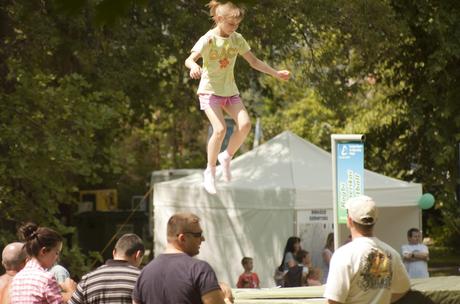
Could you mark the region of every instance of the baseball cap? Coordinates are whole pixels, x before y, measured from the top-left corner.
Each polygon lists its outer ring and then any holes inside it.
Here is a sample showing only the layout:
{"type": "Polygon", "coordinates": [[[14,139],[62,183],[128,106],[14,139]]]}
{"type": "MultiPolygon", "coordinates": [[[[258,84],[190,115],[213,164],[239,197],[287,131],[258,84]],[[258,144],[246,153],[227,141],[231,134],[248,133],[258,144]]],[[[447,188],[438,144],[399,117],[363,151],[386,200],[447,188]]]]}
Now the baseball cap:
{"type": "Polygon", "coordinates": [[[355,222],[364,225],[372,225],[376,223],[377,217],[377,212],[376,205],[374,201],[371,197],[363,195],[353,197],[347,200],[345,204],[345,208],[346,208],[351,219],[355,222]]]}

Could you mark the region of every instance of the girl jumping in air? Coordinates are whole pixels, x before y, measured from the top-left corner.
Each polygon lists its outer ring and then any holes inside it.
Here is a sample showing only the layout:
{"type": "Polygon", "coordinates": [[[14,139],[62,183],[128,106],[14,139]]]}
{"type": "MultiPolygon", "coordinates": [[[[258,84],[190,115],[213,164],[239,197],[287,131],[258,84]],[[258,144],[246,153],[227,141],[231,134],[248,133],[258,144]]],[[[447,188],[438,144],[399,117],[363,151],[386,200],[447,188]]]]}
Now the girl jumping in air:
{"type": "Polygon", "coordinates": [[[246,109],[241,100],[234,78],[234,67],[237,55],[241,55],[254,69],[271,75],[282,80],[287,80],[290,76],[290,72],[286,70],[277,71],[253,55],[248,44],[241,34],[235,32],[244,16],[244,10],[230,2],[222,3],[215,1],[210,1],[208,5],[210,9],[210,14],[215,23],[215,27],[202,36],[191,50],[190,56],[186,59],[185,64],[190,70],[190,76],[194,79],[201,78],[197,92],[200,103],[200,109],[204,111],[212,125],[213,131],[207,146],[207,167],[204,173],[203,185],[206,191],[211,194],[216,194],[215,179],[217,159],[222,167],[222,174],[224,181],[231,181],[230,163],[233,156],[242,144],[250,131],[251,125],[249,116],[246,109]],[[226,127],[223,110],[235,121],[236,126],[225,151],[219,153],[226,131],[226,127]],[[203,66],[198,65],[196,61],[203,57],[203,66]]]}

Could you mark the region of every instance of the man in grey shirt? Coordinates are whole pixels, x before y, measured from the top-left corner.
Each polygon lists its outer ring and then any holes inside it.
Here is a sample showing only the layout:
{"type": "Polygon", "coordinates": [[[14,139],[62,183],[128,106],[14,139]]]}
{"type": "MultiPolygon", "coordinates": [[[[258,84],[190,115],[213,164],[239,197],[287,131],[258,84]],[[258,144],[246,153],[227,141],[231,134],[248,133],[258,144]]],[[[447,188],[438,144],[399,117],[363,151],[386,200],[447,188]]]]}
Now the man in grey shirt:
{"type": "Polygon", "coordinates": [[[143,269],[136,283],[133,293],[133,303],[138,304],[156,303],[169,304],[225,304],[223,294],[220,288],[214,271],[208,263],[192,257],[199,253],[200,246],[204,239],[203,232],[200,225],[200,220],[196,215],[189,213],[179,213],[172,216],[169,220],[167,226],[167,238],[168,244],[165,252],[157,257],[146,266],[143,269]]]}

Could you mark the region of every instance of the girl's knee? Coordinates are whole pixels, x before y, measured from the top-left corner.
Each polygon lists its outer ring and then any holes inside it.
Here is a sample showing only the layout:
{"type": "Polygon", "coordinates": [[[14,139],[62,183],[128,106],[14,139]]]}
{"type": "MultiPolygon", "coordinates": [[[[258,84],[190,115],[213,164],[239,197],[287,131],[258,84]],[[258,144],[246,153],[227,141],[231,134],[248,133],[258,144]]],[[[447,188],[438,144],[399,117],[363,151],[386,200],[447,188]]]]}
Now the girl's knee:
{"type": "Polygon", "coordinates": [[[225,127],[223,128],[217,128],[213,129],[213,136],[214,136],[219,139],[223,139],[225,136],[226,132],[226,128],[225,127]]]}
{"type": "Polygon", "coordinates": [[[240,131],[244,132],[248,132],[250,131],[252,126],[250,121],[245,121],[247,122],[243,122],[239,127],[240,131]]]}

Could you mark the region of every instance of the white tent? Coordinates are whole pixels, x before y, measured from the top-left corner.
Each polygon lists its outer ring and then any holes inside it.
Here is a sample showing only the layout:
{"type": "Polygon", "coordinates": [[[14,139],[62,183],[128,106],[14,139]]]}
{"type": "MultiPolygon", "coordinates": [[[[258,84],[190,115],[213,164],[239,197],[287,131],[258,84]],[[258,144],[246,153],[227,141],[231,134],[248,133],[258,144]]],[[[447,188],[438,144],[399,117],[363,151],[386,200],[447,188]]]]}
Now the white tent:
{"type": "MultiPolygon", "coordinates": [[[[242,155],[232,162],[233,181],[229,183],[218,181],[218,194],[214,196],[207,194],[201,186],[202,178],[201,174],[195,174],[182,178],[157,184],[154,188],[154,250],[156,255],[162,253],[166,244],[166,222],[172,214],[182,211],[193,212],[201,218],[206,241],[202,245],[198,258],[208,261],[215,270],[219,279],[235,286],[239,275],[243,270],[240,263],[243,256],[254,257],[254,271],[258,273],[263,287],[275,286],[272,278],[276,266],[280,264],[285,243],[289,236],[296,235],[302,237],[302,246],[313,254],[313,262],[318,264],[321,249],[324,245],[326,232],[332,231],[332,185],[331,154],[290,132],[286,131],[253,150],[242,155]]],[[[364,179],[365,193],[376,200],[380,214],[376,229],[376,235],[398,250],[406,240],[405,234],[410,227],[421,227],[421,212],[416,202],[422,193],[421,185],[397,180],[366,170],[364,179]]]]}

